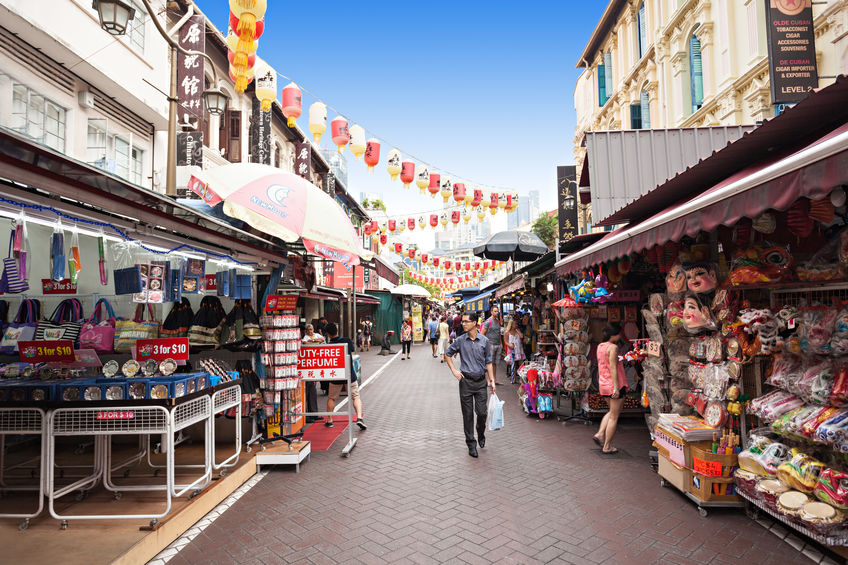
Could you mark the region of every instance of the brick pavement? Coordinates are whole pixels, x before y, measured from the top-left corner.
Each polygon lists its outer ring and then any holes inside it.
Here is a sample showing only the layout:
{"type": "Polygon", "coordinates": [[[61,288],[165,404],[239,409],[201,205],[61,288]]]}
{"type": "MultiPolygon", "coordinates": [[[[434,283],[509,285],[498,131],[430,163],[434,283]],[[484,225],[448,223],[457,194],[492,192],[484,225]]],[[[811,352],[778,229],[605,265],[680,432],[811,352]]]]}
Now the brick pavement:
{"type": "MultiPolygon", "coordinates": [[[[500,386],[500,397],[505,400],[505,430],[491,432],[478,460],[469,457],[464,443],[456,382],[444,366],[430,356],[429,346],[416,345],[410,362],[397,359],[362,393],[369,430],[358,433],[359,441],[350,458],[340,458],[341,443],[327,452],[314,453],[299,475],[287,468],[275,469],[168,562],[174,564],[367,563],[563,563],[586,564],[711,563],[782,564],[803,562],[806,558],[738,511],[713,509],[708,518],[701,518],[692,504],[675,491],[661,488],[647,461],[649,437],[643,424],[624,425],[615,443],[624,453],[614,458],[599,455],[590,435],[596,427],[531,418],[522,413],[512,385],[500,386]]],[[[383,360],[373,353],[362,354],[367,375],[383,360]]]]}

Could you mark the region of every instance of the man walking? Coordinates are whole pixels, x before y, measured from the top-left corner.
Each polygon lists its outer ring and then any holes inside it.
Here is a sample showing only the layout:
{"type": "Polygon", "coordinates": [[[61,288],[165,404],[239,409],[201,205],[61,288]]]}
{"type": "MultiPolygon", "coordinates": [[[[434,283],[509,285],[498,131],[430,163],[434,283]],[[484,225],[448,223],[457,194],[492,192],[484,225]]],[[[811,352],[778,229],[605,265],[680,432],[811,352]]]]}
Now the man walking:
{"type": "MultiPolygon", "coordinates": [[[[351,375],[350,389],[348,393],[352,401],[352,405],[356,413],[357,418],[356,423],[361,430],[368,429],[362,417],[362,402],[360,397],[358,380],[354,378],[353,369],[353,359],[354,343],[348,338],[338,336],[338,328],[335,323],[329,323],[326,328],[328,338],[328,343],[332,344],[347,343],[351,375]]],[[[342,388],[346,383],[342,381],[331,382],[330,381],[329,387],[326,412],[333,412],[342,388]]],[[[333,427],[333,417],[329,416],[325,422],[325,426],[329,427],[333,427]]]]}
{"type": "Polygon", "coordinates": [[[428,332],[431,346],[432,350],[432,355],[434,358],[437,357],[437,349],[439,337],[439,323],[437,319],[435,314],[432,315],[428,325],[428,332]]]}
{"type": "Polygon", "coordinates": [[[469,456],[478,458],[477,445],[481,448],[485,447],[485,433],[487,422],[487,395],[486,386],[487,380],[494,394],[496,387],[492,364],[492,348],[488,339],[477,331],[478,316],[476,312],[462,314],[461,323],[466,332],[457,338],[446,350],[447,362],[452,373],[459,382],[459,390],[464,430],[469,456]],[[458,371],[453,362],[453,356],[460,353],[460,368],[458,371]],[[477,417],[476,427],[477,433],[477,442],[474,436],[474,417],[475,413],[477,417]]]}

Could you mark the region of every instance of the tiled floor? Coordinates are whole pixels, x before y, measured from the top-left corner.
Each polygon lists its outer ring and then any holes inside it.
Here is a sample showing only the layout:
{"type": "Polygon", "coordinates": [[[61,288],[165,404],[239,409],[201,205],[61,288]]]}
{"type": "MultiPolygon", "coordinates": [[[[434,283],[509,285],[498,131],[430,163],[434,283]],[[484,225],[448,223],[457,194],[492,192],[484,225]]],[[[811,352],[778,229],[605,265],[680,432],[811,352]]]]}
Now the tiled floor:
{"type": "MultiPolygon", "coordinates": [[[[429,347],[415,346],[412,361],[396,360],[362,392],[369,430],[356,432],[360,440],[349,459],[340,457],[343,442],[322,453],[314,453],[299,475],[287,468],[274,469],[169,558],[168,564],[377,563],[704,563],[787,564],[811,561],[739,511],[713,509],[708,518],[701,518],[693,505],[674,490],[661,488],[647,460],[649,437],[643,422],[624,423],[616,442],[625,456],[601,457],[590,437],[596,427],[527,417],[521,410],[512,384],[498,388],[505,401],[505,429],[490,433],[478,460],[468,457],[461,426],[456,382],[445,366],[431,357],[429,347]]],[[[362,355],[368,375],[387,358],[377,358],[374,351],[362,355]]]]}

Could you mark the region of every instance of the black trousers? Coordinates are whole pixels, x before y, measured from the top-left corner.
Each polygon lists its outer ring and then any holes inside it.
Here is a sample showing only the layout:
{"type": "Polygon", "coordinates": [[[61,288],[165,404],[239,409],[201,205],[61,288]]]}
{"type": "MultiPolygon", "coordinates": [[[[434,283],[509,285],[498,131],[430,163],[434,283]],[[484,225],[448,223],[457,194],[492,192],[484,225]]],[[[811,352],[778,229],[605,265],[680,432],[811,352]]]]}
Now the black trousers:
{"type": "Polygon", "coordinates": [[[485,377],[479,380],[472,380],[464,376],[459,382],[459,392],[466,443],[470,446],[476,445],[474,433],[475,426],[474,421],[475,413],[477,417],[476,428],[478,439],[484,439],[487,422],[487,404],[488,400],[487,389],[487,382],[485,377]]]}
{"type": "Polygon", "coordinates": [[[318,412],[317,395],[316,385],[315,381],[305,382],[306,404],[306,412],[318,412]]]}
{"type": "Polygon", "coordinates": [[[406,354],[407,355],[411,352],[411,348],[412,342],[411,340],[407,341],[403,341],[401,342],[402,346],[402,354],[406,354]]]}

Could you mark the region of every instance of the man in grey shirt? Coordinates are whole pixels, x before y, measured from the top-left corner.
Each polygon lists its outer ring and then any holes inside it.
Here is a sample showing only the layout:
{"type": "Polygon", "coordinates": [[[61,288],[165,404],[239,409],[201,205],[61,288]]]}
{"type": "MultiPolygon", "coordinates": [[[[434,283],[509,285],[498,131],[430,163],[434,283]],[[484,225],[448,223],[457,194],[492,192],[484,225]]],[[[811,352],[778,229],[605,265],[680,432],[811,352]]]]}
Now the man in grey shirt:
{"type": "Polygon", "coordinates": [[[485,433],[487,422],[487,396],[486,385],[487,379],[494,394],[496,387],[492,364],[492,348],[488,339],[477,331],[478,316],[477,312],[463,313],[461,323],[466,332],[458,337],[445,351],[448,366],[459,382],[459,390],[464,429],[469,455],[478,458],[477,443],[482,448],[486,447],[485,433]],[[453,356],[460,353],[460,370],[456,368],[453,362],[453,356]],[[477,433],[477,442],[474,435],[474,418],[475,412],[477,417],[476,427],[477,433]]]}

